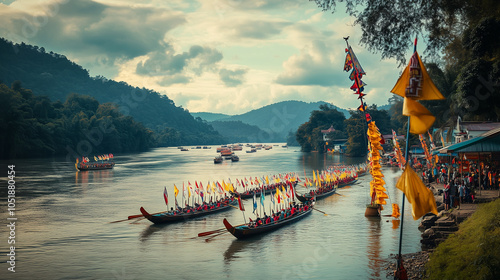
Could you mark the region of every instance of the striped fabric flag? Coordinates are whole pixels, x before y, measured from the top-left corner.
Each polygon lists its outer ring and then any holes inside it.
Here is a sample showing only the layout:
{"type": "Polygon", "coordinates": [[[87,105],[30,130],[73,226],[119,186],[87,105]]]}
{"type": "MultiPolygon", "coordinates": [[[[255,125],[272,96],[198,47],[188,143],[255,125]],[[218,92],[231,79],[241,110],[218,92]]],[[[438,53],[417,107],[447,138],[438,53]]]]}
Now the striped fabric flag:
{"type": "Polygon", "coordinates": [[[238,197],[238,202],[239,208],[241,211],[245,211],[244,206],[241,200],[241,196],[239,194],[238,197]]]}
{"type": "Polygon", "coordinates": [[[168,194],[165,186],[164,189],[164,199],[167,206],[168,206],[168,194]]]}

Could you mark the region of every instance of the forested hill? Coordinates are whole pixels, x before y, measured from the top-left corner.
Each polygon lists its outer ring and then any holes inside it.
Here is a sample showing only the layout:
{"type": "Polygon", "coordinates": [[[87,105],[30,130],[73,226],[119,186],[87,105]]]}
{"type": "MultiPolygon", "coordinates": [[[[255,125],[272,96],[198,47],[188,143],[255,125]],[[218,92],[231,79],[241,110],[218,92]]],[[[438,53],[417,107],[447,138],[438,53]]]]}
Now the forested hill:
{"type": "Polygon", "coordinates": [[[168,146],[198,144],[218,144],[223,142],[223,137],[209,125],[200,119],[195,119],[184,109],[175,105],[173,101],[167,97],[149,89],[133,87],[124,82],[118,82],[101,77],[90,77],[87,70],[69,60],[65,56],[51,52],[46,52],[44,48],[25,44],[15,44],[0,37],[0,82],[9,85],[17,80],[21,81],[23,88],[31,89],[35,95],[45,95],[52,101],[59,101],[64,102],[70,93],[77,93],[92,96],[101,104],[109,102],[116,104],[121,112],[132,117],[137,121],[141,122],[156,133],[158,146],[168,146]]]}
{"type": "Polygon", "coordinates": [[[8,158],[43,157],[58,155],[66,155],[68,160],[72,161],[81,156],[88,156],[105,153],[137,152],[149,149],[155,145],[154,135],[151,130],[147,129],[141,124],[135,121],[129,116],[125,116],[111,103],[101,104],[92,97],[71,93],[63,104],[61,101],[51,102],[46,96],[34,96],[31,90],[22,88],[19,82],[14,82],[12,88],[0,83],[0,140],[0,159],[8,158]]]}

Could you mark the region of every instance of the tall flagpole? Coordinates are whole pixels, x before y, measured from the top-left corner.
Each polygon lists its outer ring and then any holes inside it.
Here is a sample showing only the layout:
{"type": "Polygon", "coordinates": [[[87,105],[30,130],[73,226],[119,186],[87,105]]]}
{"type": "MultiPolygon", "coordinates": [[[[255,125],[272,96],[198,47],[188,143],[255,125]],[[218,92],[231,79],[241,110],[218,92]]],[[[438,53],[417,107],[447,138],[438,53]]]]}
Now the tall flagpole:
{"type": "MultiPolygon", "coordinates": [[[[397,266],[396,270],[399,271],[399,268],[401,264],[402,258],[401,254],[402,248],[402,240],[403,232],[404,218],[405,202],[406,198],[405,197],[405,193],[403,192],[402,200],[401,215],[400,236],[399,241],[399,245],[397,262],[397,266]]],[[[405,165],[406,163],[405,169],[408,168],[409,148],[410,125],[410,116],[408,116],[407,121],[407,128],[405,150],[405,165]]],[[[417,38],[415,38],[414,45],[414,53],[416,52],[417,40],[417,38]]]]}

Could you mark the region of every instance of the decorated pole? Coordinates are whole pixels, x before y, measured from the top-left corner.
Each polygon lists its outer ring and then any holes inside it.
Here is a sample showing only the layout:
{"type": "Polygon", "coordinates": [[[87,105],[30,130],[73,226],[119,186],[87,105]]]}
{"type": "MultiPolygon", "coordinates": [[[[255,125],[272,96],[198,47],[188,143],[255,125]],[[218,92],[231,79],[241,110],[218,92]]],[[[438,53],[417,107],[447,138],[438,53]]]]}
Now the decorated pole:
{"type": "Polygon", "coordinates": [[[365,113],[366,122],[367,124],[368,146],[369,150],[368,157],[371,167],[370,172],[372,176],[372,180],[370,183],[370,204],[368,204],[365,212],[365,216],[380,217],[380,212],[386,203],[385,199],[388,198],[384,185],[385,183],[383,179],[384,176],[381,171],[380,158],[379,150],[383,150],[381,146],[382,139],[379,131],[375,123],[371,118],[370,114],[366,112],[367,107],[363,100],[364,94],[363,92],[365,84],[361,79],[365,73],[348,42],[349,37],[344,37],[347,47],[345,51],[347,53],[343,71],[352,71],[349,78],[355,82],[351,87],[355,92],[360,100],[361,104],[358,108],[358,110],[365,113]]]}
{"type": "Polygon", "coordinates": [[[407,279],[407,275],[402,260],[402,240],[404,228],[404,220],[405,200],[407,199],[412,206],[412,215],[415,220],[419,219],[428,212],[438,215],[436,204],[433,193],[423,183],[417,173],[413,170],[409,161],[409,141],[410,133],[415,134],[422,134],[428,131],[436,119],[418,100],[433,100],[444,99],[444,97],[435,86],[428,74],[416,50],[417,40],[415,38],[414,47],[414,52],[407,67],[405,69],[391,92],[404,98],[403,109],[403,115],[408,116],[406,140],[405,160],[406,164],[402,175],[396,184],[397,188],[403,191],[399,245],[397,259],[397,268],[395,274],[395,279],[407,279]]]}

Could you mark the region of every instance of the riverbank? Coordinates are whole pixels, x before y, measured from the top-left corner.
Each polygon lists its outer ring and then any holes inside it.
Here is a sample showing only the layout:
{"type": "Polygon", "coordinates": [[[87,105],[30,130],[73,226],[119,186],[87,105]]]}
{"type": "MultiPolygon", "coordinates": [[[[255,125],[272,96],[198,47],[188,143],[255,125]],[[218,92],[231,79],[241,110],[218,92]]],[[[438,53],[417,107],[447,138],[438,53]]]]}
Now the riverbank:
{"type": "MultiPolygon", "coordinates": [[[[479,205],[493,201],[499,198],[500,194],[499,190],[482,190],[476,192],[476,198],[474,203],[466,203],[459,206],[448,211],[441,211],[440,215],[446,215],[458,224],[462,222],[472,215],[478,209],[479,205]]],[[[428,250],[423,250],[419,252],[403,255],[403,262],[404,266],[407,271],[408,279],[416,280],[425,278],[425,266],[428,261],[433,249],[428,250]]],[[[394,275],[394,271],[396,270],[396,255],[392,253],[389,257],[385,266],[387,279],[392,279],[394,275]]],[[[437,202],[440,202],[442,197],[441,193],[444,188],[444,184],[431,183],[429,187],[433,190],[437,202]]]]}

